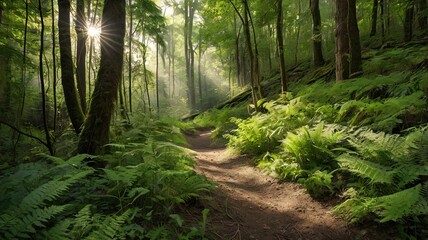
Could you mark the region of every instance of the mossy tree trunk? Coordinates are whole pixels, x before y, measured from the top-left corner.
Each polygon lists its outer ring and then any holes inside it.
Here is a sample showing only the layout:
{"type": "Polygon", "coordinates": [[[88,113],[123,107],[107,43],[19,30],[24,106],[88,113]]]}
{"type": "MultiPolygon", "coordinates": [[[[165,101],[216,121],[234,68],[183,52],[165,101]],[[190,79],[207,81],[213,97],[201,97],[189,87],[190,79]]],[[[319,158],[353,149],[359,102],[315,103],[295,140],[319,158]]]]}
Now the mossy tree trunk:
{"type": "Polygon", "coordinates": [[[413,29],[414,11],[414,2],[412,1],[410,1],[407,6],[407,7],[405,11],[404,28],[404,41],[407,42],[411,40],[413,36],[413,29]]]}
{"type": "Polygon", "coordinates": [[[70,22],[70,0],[58,0],[59,14],[58,19],[59,37],[60,53],[61,73],[64,96],[69,116],[76,133],[80,133],[84,120],[84,115],[78,98],[74,80],[74,68],[73,64],[71,47],[70,22]]]}
{"type": "Polygon", "coordinates": [[[319,0],[310,0],[310,6],[312,17],[313,24],[312,27],[312,33],[313,55],[313,61],[315,66],[318,67],[324,65],[324,60],[322,50],[322,43],[321,22],[321,17],[319,5],[319,0]]]}
{"type": "Polygon", "coordinates": [[[359,76],[362,72],[361,46],[358,25],[356,17],[356,0],[336,0],[336,65],[336,81],[339,81],[359,76]]]}
{"type": "Polygon", "coordinates": [[[114,103],[117,99],[118,87],[120,83],[122,75],[125,28],[125,17],[126,13],[125,6],[125,0],[105,0],[102,18],[101,49],[101,59],[99,71],[91,101],[88,116],[85,122],[78,144],[78,153],[98,154],[102,152],[102,147],[109,142],[109,135],[110,123],[114,107],[114,103]]]}
{"type": "Polygon", "coordinates": [[[372,16],[371,19],[371,29],[370,36],[375,36],[377,31],[377,22],[378,10],[378,6],[379,0],[373,0],[372,16]]]}
{"type": "Polygon", "coordinates": [[[420,31],[421,31],[426,35],[428,32],[428,20],[427,15],[428,17],[427,1],[425,0],[418,0],[418,6],[417,4],[418,12],[418,24],[420,31]]]}

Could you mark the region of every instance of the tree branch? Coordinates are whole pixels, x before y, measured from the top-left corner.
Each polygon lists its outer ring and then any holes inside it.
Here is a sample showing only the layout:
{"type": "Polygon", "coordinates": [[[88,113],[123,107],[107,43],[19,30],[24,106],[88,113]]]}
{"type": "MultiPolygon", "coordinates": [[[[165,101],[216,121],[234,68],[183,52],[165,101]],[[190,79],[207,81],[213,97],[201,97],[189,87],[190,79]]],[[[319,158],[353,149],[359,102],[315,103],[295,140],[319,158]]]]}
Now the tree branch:
{"type": "Polygon", "coordinates": [[[1,120],[0,119],[0,124],[6,125],[7,126],[20,134],[21,134],[30,138],[36,140],[43,145],[49,149],[49,148],[48,144],[41,139],[37,137],[30,134],[26,133],[22,131],[16,127],[8,123],[1,120]]]}

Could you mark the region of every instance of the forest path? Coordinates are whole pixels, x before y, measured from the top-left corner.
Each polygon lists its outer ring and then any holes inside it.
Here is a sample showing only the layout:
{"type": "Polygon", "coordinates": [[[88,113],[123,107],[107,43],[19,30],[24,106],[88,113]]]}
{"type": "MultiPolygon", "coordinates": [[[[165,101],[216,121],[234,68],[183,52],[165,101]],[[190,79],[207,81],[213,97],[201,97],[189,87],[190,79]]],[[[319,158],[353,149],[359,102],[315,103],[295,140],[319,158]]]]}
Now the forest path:
{"type": "Polygon", "coordinates": [[[208,232],[214,239],[258,239],[262,240],[287,239],[309,239],[313,240],[324,239],[353,239],[354,237],[346,223],[330,214],[331,208],[313,200],[305,191],[303,187],[297,184],[288,182],[280,183],[275,179],[262,173],[251,164],[249,158],[244,156],[235,156],[228,152],[224,146],[211,144],[210,131],[205,130],[187,137],[191,149],[197,152],[196,158],[197,162],[196,171],[218,184],[218,188],[211,193],[212,199],[202,203],[205,207],[209,209],[208,232]]]}

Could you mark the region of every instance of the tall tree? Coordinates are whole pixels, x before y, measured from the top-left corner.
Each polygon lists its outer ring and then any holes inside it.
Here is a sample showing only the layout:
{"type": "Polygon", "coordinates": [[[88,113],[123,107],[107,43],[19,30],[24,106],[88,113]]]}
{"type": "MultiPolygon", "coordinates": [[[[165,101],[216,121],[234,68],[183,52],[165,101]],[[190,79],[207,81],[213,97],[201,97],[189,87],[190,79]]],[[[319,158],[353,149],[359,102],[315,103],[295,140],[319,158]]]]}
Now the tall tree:
{"type": "Polygon", "coordinates": [[[277,35],[278,53],[280,69],[282,92],[283,93],[287,92],[287,86],[286,71],[284,54],[284,50],[283,29],[283,9],[282,4],[283,6],[283,0],[278,0],[277,3],[277,25],[276,23],[277,31],[277,35]]]}
{"type": "MultiPolygon", "coordinates": [[[[245,39],[247,51],[249,57],[250,67],[250,78],[252,98],[253,105],[256,111],[258,108],[257,104],[258,98],[258,94],[256,88],[256,83],[258,82],[256,70],[255,59],[254,53],[252,48],[251,33],[249,24],[248,13],[247,9],[244,4],[244,7],[243,14],[241,14],[239,10],[236,6],[232,0],[229,0],[229,1],[233,7],[236,13],[239,17],[242,23],[245,35],[245,39]]],[[[243,3],[247,1],[243,0],[243,3]]]]}
{"type": "Polygon", "coordinates": [[[129,105],[129,110],[131,114],[133,109],[132,102],[132,48],[133,28],[133,13],[132,8],[133,8],[132,4],[132,0],[129,0],[128,4],[129,6],[129,33],[128,46],[129,50],[128,55],[128,85],[129,105]]]}
{"type": "Polygon", "coordinates": [[[410,0],[410,1],[406,3],[405,15],[404,24],[404,41],[408,42],[409,41],[412,39],[413,35],[413,29],[414,11],[414,0],[410,0]]]}
{"type": "Polygon", "coordinates": [[[322,44],[321,23],[321,17],[319,5],[319,0],[310,0],[310,6],[312,18],[313,25],[312,26],[312,34],[313,56],[313,61],[315,66],[318,67],[323,65],[324,64],[324,60],[322,50],[322,44]]]}
{"type": "Polygon", "coordinates": [[[184,0],[184,21],[185,19],[184,28],[184,46],[186,66],[187,89],[188,93],[188,102],[190,110],[194,110],[196,107],[195,84],[194,81],[194,54],[192,41],[193,29],[193,21],[195,10],[194,6],[197,2],[197,0],[195,2],[192,0],[184,0]]]}
{"type": "Polygon", "coordinates": [[[105,0],[102,17],[101,48],[101,60],[99,69],[97,79],[91,101],[89,112],[79,139],[78,148],[78,153],[83,153],[96,154],[101,152],[103,146],[109,142],[109,135],[110,123],[113,111],[115,101],[117,97],[118,86],[122,77],[124,42],[126,19],[125,0],[105,0]]]}
{"type": "Polygon", "coordinates": [[[41,90],[42,100],[42,115],[44,131],[45,131],[46,145],[48,148],[51,155],[55,154],[54,153],[51,139],[48,126],[47,114],[46,103],[46,96],[45,85],[43,67],[44,44],[44,39],[45,29],[43,11],[41,0],[38,0],[38,8],[39,12],[41,29],[40,36],[40,41],[39,62],[39,73],[41,90]]]}
{"type": "Polygon", "coordinates": [[[373,0],[372,14],[371,19],[371,29],[370,36],[375,36],[377,31],[377,22],[378,10],[378,6],[379,0],[373,0]]]}
{"type": "Polygon", "coordinates": [[[53,128],[54,132],[56,131],[57,121],[57,75],[56,48],[56,37],[55,32],[56,34],[55,27],[55,13],[54,0],[51,0],[51,14],[52,40],[52,52],[53,72],[53,99],[54,103],[53,108],[53,128]]]}
{"type": "Polygon", "coordinates": [[[85,4],[85,0],[76,0],[76,14],[75,29],[77,36],[76,70],[77,87],[79,95],[81,107],[84,114],[87,110],[86,101],[86,44],[87,34],[86,27],[85,4]]]}
{"type": "Polygon", "coordinates": [[[348,15],[347,20],[349,39],[349,43],[350,65],[350,71],[349,69],[350,78],[353,78],[362,75],[362,70],[361,47],[359,30],[356,13],[356,0],[348,0],[348,15]]]}
{"type": "Polygon", "coordinates": [[[349,36],[347,24],[348,8],[348,4],[347,0],[335,0],[336,12],[335,18],[336,26],[335,30],[336,40],[336,81],[344,80],[349,78],[349,36]]]}
{"type": "Polygon", "coordinates": [[[418,21],[419,29],[424,32],[426,33],[424,34],[428,33],[428,10],[427,5],[428,5],[426,0],[418,0],[417,9],[418,7],[418,18],[417,16],[418,21]]]}
{"type": "Polygon", "coordinates": [[[336,0],[336,75],[336,81],[339,81],[358,76],[362,73],[361,49],[359,31],[356,16],[356,0],[336,0]]]}
{"type": "Polygon", "coordinates": [[[78,98],[74,80],[74,68],[73,64],[71,47],[70,22],[70,0],[58,0],[58,6],[59,12],[58,21],[59,37],[60,53],[61,73],[64,96],[69,116],[76,133],[80,133],[84,120],[84,115],[78,98]]]}

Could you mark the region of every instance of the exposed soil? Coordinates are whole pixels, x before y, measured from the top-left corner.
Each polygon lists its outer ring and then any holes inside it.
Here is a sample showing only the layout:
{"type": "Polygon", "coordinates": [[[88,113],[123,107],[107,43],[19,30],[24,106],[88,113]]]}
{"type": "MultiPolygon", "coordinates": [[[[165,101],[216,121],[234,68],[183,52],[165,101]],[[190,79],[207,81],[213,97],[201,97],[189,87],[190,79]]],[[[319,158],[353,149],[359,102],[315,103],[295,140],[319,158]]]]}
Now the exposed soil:
{"type": "Polygon", "coordinates": [[[211,131],[203,131],[187,137],[191,149],[197,152],[196,158],[197,162],[196,171],[219,185],[211,194],[211,200],[203,201],[201,206],[210,209],[207,230],[209,235],[214,239],[291,239],[295,240],[302,239],[379,239],[370,237],[367,231],[352,229],[342,220],[331,215],[332,206],[315,201],[307,194],[302,186],[297,184],[288,182],[280,183],[275,179],[261,172],[251,164],[250,159],[245,156],[237,156],[228,152],[224,146],[212,144],[209,136],[211,131]]]}

